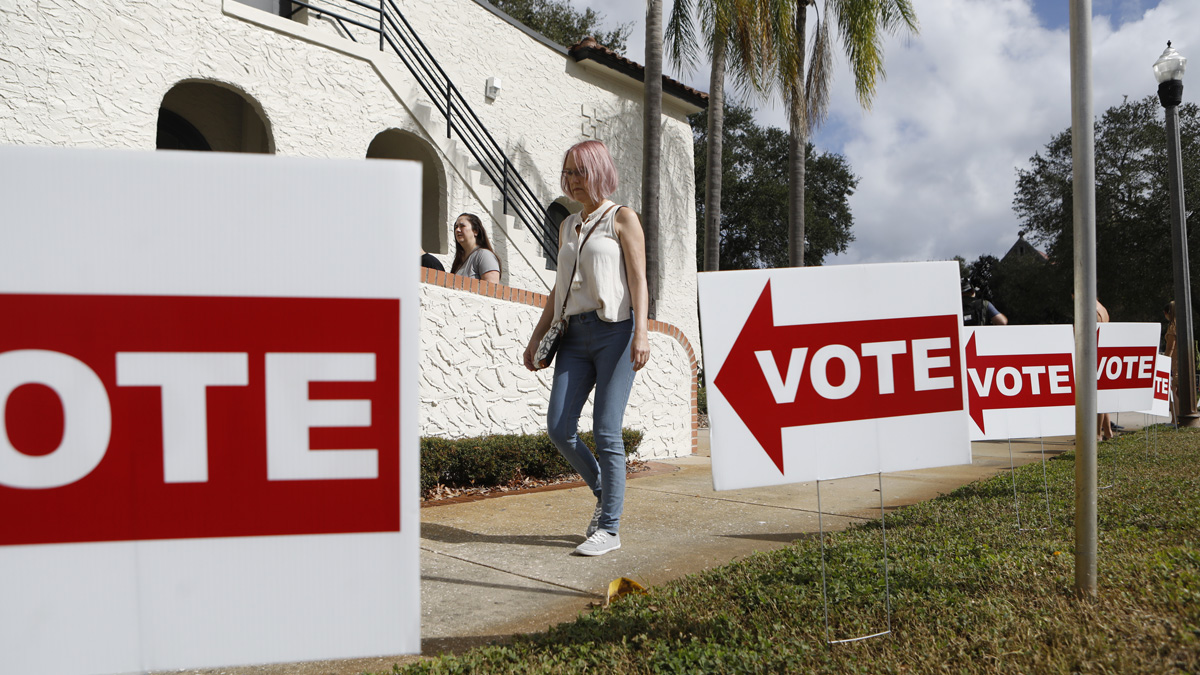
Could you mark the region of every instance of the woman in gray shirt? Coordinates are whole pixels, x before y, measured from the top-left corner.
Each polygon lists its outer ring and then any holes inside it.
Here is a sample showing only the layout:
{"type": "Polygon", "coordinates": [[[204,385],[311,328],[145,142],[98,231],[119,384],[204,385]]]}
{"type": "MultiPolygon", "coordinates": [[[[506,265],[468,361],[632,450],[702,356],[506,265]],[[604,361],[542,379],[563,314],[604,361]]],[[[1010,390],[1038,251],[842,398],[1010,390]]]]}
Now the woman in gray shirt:
{"type": "Polygon", "coordinates": [[[456,219],[454,227],[456,246],[455,258],[452,264],[451,273],[495,283],[499,283],[501,270],[500,264],[480,219],[475,214],[463,213],[456,219]]]}

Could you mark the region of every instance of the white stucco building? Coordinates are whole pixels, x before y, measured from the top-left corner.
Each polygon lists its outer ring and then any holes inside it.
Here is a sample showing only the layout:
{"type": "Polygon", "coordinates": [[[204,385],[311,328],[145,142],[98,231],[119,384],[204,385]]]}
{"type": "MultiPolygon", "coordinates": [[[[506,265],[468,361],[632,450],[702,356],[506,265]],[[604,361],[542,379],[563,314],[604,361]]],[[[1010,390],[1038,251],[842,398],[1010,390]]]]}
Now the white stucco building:
{"type": "MultiPolygon", "coordinates": [[[[614,200],[640,210],[643,68],[591,42],[566,50],[516,23],[483,0],[312,0],[306,4],[270,0],[42,0],[33,3],[7,0],[0,7],[0,140],[1,144],[255,152],[321,158],[413,159],[423,162],[422,244],[448,266],[453,256],[452,220],[461,211],[480,215],[503,262],[501,285],[422,271],[421,433],[449,437],[542,430],[550,376],[525,372],[519,358],[553,281],[558,220],[580,207],[560,195],[559,172],[566,147],[596,137],[609,144],[622,178],[614,200]]],[[[643,457],[662,457],[690,453],[695,443],[695,389],[699,350],[695,273],[695,226],[692,136],[686,117],[706,104],[706,95],[668,80],[664,86],[660,294],[651,336],[652,360],[636,381],[625,426],[644,430],[643,457]]],[[[321,185],[296,185],[296,191],[322,191],[321,185]]],[[[395,255],[416,258],[417,251],[397,251],[395,255]]]]}

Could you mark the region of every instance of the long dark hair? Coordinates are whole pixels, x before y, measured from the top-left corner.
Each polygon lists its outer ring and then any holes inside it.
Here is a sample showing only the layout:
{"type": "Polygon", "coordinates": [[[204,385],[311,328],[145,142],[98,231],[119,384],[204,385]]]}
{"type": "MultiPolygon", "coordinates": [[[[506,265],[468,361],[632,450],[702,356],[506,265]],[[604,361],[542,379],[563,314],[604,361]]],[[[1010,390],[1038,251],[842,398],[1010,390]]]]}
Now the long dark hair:
{"type": "MultiPolygon", "coordinates": [[[[456,224],[459,219],[466,218],[470,223],[476,239],[477,247],[486,249],[492,252],[496,256],[497,264],[500,265],[499,257],[492,246],[487,234],[479,217],[474,214],[468,213],[461,213],[454,221],[456,224]]],[[[452,264],[451,273],[455,274],[463,265],[467,256],[460,243],[455,238],[455,256],[452,264]]]]}

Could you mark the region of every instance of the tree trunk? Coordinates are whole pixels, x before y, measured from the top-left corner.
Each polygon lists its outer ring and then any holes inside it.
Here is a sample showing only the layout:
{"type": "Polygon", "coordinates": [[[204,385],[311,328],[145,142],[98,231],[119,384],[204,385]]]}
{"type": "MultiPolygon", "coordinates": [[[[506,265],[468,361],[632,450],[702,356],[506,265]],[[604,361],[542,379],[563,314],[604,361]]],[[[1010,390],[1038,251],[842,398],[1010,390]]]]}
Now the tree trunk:
{"type": "Polygon", "coordinates": [[[663,34],[662,29],[662,0],[647,0],[644,103],[644,137],[642,197],[642,219],[646,237],[647,279],[649,294],[649,317],[655,318],[661,283],[661,251],[662,235],[659,217],[660,172],[661,158],[662,61],[663,34]]]}
{"type": "Polygon", "coordinates": [[[704,271],[716,271],[720,269],[721,206],[721,195],[723,171],[723,89],[726,66],[726,42],[724,33],[717,31],[713,39],[713,48],[709,95],[707,138],[704,239],[704,271]]]}
{"type": "Polygon", "coordinates": [[[805,170],[807,135],[807,116],[806,112],[807,96],[805,81],[806,15],[808,3],[801,0],[796,3],[796,39],[800,42],[798,52],[798,80],[794,83],[790,98],[789,121],[790,128],[789,149],[789,203],[788,207],[789,233],[789,266],[804,267],[805,215],[805,170]]]}

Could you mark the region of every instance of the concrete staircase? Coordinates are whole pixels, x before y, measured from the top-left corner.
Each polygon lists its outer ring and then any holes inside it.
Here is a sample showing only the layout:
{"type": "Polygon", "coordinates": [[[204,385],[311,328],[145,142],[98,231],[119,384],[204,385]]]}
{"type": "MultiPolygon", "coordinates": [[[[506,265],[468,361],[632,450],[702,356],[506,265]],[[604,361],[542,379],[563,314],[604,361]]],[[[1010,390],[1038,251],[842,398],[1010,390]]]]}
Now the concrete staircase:
{"type": "MultiPolygon", "coordinates": [[[[393,52],[380,50],[378,44],[365,41],[366,34],[350,40],[346,24],[334,20],[339,0],[330,0],[331,11],[311,21],[306,9],[290,20],[236,3],[225,7],[226,14],[311,42],[340,53],[370,62],[382,81],[416,120],[426,140],[439,152],[445,165],[455,174],[466,192],[482,205],[489,205],[480,216],[489,228],[492,240],[505,268],[503,280],[509,285],[541,292],[552,287],[555,275],[541,246],[522,221],[514,216],[511,208],[505,214],[502,192],[487,176],[459,140],[447,138],[445,119],[397,55],[393,52]]],[[[550,206],[548,199],[541,207],[550,206]]]]}
{"type": "Polygon", "coordinates": [[[427,140],[438,149],[448,167],[459,176],[462,186],[482,204],[491,206],[486,214],[479,214],[489,228],[493,245],[505,266],[508,284],[538,291],[552,287],[555,275],[541,245],[530,232],[523,221],[515,216],[512,207],[505,211],[502,191],[482,170],[459,140],[447,137],[445,119],[417,84],[411,83],[403,89],[393,86],[393,90],[404,91],[400,98],[421,126],[427,140]],[[536,279],[513,278],[509,271],[516,273],[517,263],[522,259],[535,275],[536,279]]]}

